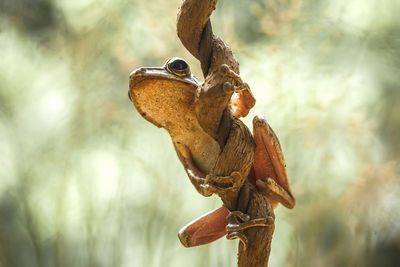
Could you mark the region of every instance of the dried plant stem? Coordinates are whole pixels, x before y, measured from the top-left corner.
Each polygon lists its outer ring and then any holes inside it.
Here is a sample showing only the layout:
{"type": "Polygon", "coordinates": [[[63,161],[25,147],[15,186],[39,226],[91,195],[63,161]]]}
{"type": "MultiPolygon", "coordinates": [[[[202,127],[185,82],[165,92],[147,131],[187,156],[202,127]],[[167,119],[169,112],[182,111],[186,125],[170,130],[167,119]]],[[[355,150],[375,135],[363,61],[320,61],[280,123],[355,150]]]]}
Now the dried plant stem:
{"type": "MultiPolygon", "coordinates": [[[[184,0],[178,13],[177,26],[177,33],[183,44],[191,54],[197,58],[201,63],[203,73],[209,84],[213,84],[211,74],[213,70],[224,64],[228,65],[234,72],[239,73],[239,65],[228,45],[224,43],[221,39],[213,34],[209,18],[212,12],[216,7],[217,0],[206,0],[202,1],[194,0],[184,0]]],[[[243,231],[248,240],[248,246],[246,250],[240,242],[238,253],[238,267],[263,267],[268,265],[271,242],[274,229],[273,223],[268,227],[253,227],[243,231]]],[[[248,214],[252,218],[274,218],[274,214],[271,205],[265,197],[261,194],[246,180],[243,185],[248,191],[248,195],[244,198],[238,195],[244,190],[223,194],[219,194],[226,207],[232,210],[240,210],[248,214]]],[[[221,124],[217,130],[213,129],[210,135],[220,137],[219,142],[226,156],[213,171],[217,174],[222,175],[229,175],[238,163],[238,158],[234,153],[239,149],[235,146],[235,142],[227,142],[229,138],[229,134],[232,130],[233,125],[243,125],[244,136],[247,138],[249,130],[240,121],[230,117],[221,117],[212,118],[221,124]]],[[[239,148],[253,157],[254,155],[253,141],[243,143],[249,147],[239,148]]],[[[249,173],[251,166],[247,166],[245,171],[246,175],[249,173]]]]}

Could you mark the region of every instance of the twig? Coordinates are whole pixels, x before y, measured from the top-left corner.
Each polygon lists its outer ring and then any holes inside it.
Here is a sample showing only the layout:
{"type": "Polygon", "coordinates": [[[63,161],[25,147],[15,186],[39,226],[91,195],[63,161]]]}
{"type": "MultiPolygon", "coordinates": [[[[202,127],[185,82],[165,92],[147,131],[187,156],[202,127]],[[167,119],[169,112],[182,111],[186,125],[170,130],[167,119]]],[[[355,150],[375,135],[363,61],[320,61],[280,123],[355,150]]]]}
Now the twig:
{"type": "MultiPolygon", "coordinates": [[[[210,21],[211,12],[216,8],[217,0],[184,0],[180,8],[177,20],[177,34],[187,50],[201,62],[203,74],[206,80],[204,91],[215,84],[213,73],[223,64],[229,65],[230,69],[239,74],[239,65],[228,45],[221,39],[213,34],[210,21]]],[[[238,120],[232,117],[228,111],[220,109],[208,115],[217,123],[215,128],[211,123],[205,130],[219,142],[222,152],[213,170],[214,175],[229,175],[240,166],[243,174],[248,175],[251,170],[251,164],[254,154],[254,142],[248,129],[238,120]],[[245,141],[233,139],[239,135],[233,134],[236,130],[245,136],[245,141]]],[[[267,199],[255,189],[253,185],[246,179],[243,183],[241,190],[218,193],[226,207],[231,210],[239,210],[248,214],[252,218],[274,218],[273,209],[267,199]]],[[[243,231],[249,242],[246,250],[240,242],[238,253],[238,267],[250,267],[267,266],[274,227],[273,222],[270,227],[253,227],[243,231]]],[[[215,105],[223,105],[222,102],[215,105]]]]}

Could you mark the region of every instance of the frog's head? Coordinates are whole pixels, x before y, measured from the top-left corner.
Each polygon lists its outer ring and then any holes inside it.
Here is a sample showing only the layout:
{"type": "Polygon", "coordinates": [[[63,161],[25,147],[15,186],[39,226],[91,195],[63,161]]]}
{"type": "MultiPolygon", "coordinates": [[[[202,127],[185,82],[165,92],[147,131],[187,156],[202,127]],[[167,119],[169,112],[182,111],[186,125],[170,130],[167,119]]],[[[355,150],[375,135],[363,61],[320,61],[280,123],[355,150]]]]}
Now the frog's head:
{"type": "Polygon", "coordinates": [[[191,74],[189,66],[183,59],[175,57],[170,59],[161,67],[144,67],[134,70],[130,75],[130,85],[129,96],[136,108],[143,117],[158,127],[168,128],[173,125],[178,125],[183,120],[188,117],[189,113],[193,112],[193,106],[196,89],[199,84],[198,80],[191,74]]]}

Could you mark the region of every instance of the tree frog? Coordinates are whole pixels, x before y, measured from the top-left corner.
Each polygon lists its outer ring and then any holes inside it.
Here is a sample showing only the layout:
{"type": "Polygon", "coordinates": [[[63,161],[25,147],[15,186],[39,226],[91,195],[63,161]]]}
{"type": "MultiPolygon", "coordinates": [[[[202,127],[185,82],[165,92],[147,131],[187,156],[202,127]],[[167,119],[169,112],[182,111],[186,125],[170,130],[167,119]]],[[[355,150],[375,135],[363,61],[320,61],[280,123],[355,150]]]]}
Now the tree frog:
{"type": "MultiPolygon", "coordinates": [[[[246,179],[264,194],[274,208],[279,202],[289,208],[294,208],[295,202],[290,190],[283,154],[277,137],[263,116],[256,116],[253,121],[253,137],[247,128],[238,118],[246,115],[255,102],[254,98],[247,84],[242,82],[241,78],[226,65],[224,64],[207,76],[202,84],[192,75],[188,64],[182,58],[172,58],[161,67],[141,67],[130,74],[130,84],[129,97],[142,117],[157,126],[166,129],[170,135],[178,156],[183,165],[190,180],[200,194],[207,196],[217,193],[221,195],[230,190],[239,190],[246,179]],[[219,163],[227,164],[226,161],[232,161],[234,171],[226,176],[217,173],[219,163]],[[225,134],[217,131],[223,123],[230,123],[230,132],[225,134]],[[237,153],[233,156],[234,161],[229,160],[233,153],[237,153]],[[218,78],[207,79],[214,75],[218,78]]],[[[234,211],[235,202],[228,202],[222,207],[203,216],[184,227],[178,234],[182,244],[187,247],[209,243],[228,233],[237,233],[246,228],[256,226],[268,226],[271,222],[265,220],[248,218],[243,212],[234,211]],[[240,224],[232,224],[232,217],[239,218],[240,224]]]]}

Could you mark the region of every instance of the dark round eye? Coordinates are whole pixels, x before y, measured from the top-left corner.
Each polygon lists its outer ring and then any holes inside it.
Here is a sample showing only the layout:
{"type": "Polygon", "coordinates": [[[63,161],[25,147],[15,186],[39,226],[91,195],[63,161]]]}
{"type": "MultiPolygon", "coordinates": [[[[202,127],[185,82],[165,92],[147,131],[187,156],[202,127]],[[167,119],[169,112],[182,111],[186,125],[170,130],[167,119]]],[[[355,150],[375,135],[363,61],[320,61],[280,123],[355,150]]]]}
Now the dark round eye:
{"type": "Polygon", "coordinates": [[[186,76],[190,74],[190,69],[188,64],[184,60],[180,58],[175,57],[167,61],[166,66],[167,71],[174,74],[178,76],[186,76]]]}

